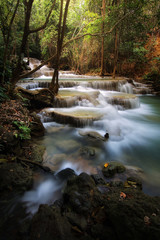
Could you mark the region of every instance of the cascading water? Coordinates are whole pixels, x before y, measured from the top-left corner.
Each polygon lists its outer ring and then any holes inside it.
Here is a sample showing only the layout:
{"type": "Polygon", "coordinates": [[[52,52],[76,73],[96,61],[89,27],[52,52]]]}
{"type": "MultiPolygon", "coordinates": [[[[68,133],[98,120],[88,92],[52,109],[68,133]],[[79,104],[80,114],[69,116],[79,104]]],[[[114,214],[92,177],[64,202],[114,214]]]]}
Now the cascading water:
{"type": "MultiPolygon", "coordinates": [[[[114,160],[120,161],[127,165],[141,168],[144,173],[143,177],[144,183],[144,191],[152,195],[160,195],[160,184],[159,175],[160,167],[158,147],[160,144],[160,114],[158,106],[160,99],[152,96],[138,97],[132,93],[140,93],[140,84],[133,82],[133,84],[127,82],[127,79],[119,79],[114,81],[107,79],[77,79],[78,77],[67,80],[65,75],[64,80],[60,79],[60,89],[59,94],[56,99],[54,108],[43,110],[39,113],[46,129],[46,135],[38,141],[46,147],[46,156],[44,160],[44,165],[48,166],[55,171],[59,171],[67,167],[69,167],[79,172],[95,173],[97,167],[106,162],[114,160]],[[105,137],[106,132],[109,133],[109,139],[105,141],[101,140],[105,137]],[[95,134],[95,138],[88,137],[89,133],[95,134]],[[97,139],[97,134],[102,137],[97,139]]],[[[27,202],[27,206],[29,206],[29,211],[35,212],[40,203],[46,202],[50,201],[50,197],[43,201],[38,200],[44,194],[49,195],[45,190],[42,182],[31,192],[26,194],[23,200],[27,202]],[[38,204],[35,206],[34,198],[37,199],[38,204]]],[[[39,78],[33,83],[20,83],[27,89],[48,87],[50,83],[49,78],[39,78]]],[[[45,183],[51,191],[51,195],[59,189],[59,185],[53,181],[45,183]]]]}

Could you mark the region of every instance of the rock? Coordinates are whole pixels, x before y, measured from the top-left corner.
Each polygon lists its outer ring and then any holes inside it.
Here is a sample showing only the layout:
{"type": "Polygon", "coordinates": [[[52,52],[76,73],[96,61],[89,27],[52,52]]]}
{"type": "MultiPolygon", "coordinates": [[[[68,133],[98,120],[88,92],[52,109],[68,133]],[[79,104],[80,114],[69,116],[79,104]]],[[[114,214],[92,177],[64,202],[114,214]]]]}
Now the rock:
{"type": "Polygon", "coordinates": [[[29,233],[29,240],[33,240],[37,239],[42,240],[68,240],[74,239],[74,237],[71,233],[71,226],[66,217],[61,215],[61,210],[57,207],[50,207],[47,205],[41,205],[38,212],[37,212],[33,218],[31,223],[31,227],[29,233]]]}
{"type": "Polygon", "coordinates": [[[0,165],[0,192],[4,192],[9,190],[11,193],[11,191],[18,192],[22,192],[29,189],[32,185],[33,181],[33,177],[32,179],[33,174],[31,170],[27,168],[23,168],[21,164],[6,162],[8,163],[2,163],[4,164],[0,165]]]}
{"type": "Polygon", "coordinates": [[[92,175],[91,175],[93,179],[94,180],[96,185],[102,184],[103,185],[107,184],[106,183],[104,179],[98,174],[94,174],[92,175]]]}
{"type": "Polygon", "coordinates": [[[108,139],[109,137],[109,133],[107,131],[104,136],[105,139],[108,139]]]}
{"type": "Polygon", "coordinates": [[[125,167],[122,163],[118,162],[113,162],[115,161],[111,162],[110,162],[107,167],[103,167],[102,171],[104,176],[108,178],[108,177],[112,177],[117,173],[123,173],[125,171],[125,167]]]}
{"type": "Polygon", "coordinates": [[[123,182],[121,181],[111,181],[109,184],[110,187],[123,187],[123,182]]]}
{"type": "Polygon", "coordinates": [[[66,215],[67,218],[71,225],[76,226],[82,231],[85,231],[87,227],[87,219],[83,216],[81,216],[76,213],[72,212],[68,212],[66,215]]]}
{"type": "Polygon", "coordinates": [[[80,148],[79,152],[80,150],[80,155],[86,155],[92,157],[94,157],[96,153],[94,148],[88,147],[84,147],[80,148]]]}
{"type": "Polygon", "coordinates": [[[76,213],[81,214],[87,215],[90,211],[92,205],[92,201],[90,201],[92,197],[92,196],[95,186],[94,179],[93,181],[92,177],[85,173],[81,173],[79,176],[72,178],[68,180],[63,192],[64,192],[64,196],[63,194],[64,199],[64,203],[76,212],[76,213]]]}
{"type": "Polygon", "coordinates": [[[142,182],[139,178],[133,177],[128,177],[126,182],[124,184],[125,187],[131,187],[136,188],[140,190],[142,190],[142,182]]]}
{"type": "Polygon", "coordinates": [[[43,109],[42,114],[45,115],[46,115],[52,119],[52,121],[55,121],[62,124],[69,124],[73,126],[78,127],[92,125],[94,120],[95,121],[101,119],[102,115],[102,114],[97,112],[94,110],[83,109],[79,109],[75,108],[77,109],[72,109],[72,111],[68,111],[67,109],[66,111],[59,109],[43,109]]]}
{"type": "Polygon", "coordinates": [[[95,131],[79,131],[79,134],[82,136],[86,136],[92,139],[103,141],[106,141],[108,139],[108,135],[106,132],[105,136],[103,136],[97,132],[95,131]]]}
{"type": "Polygon", "coordinates": [[[34,145],[36,144],[32,145],[31,152],[31,157],[34,162],[41,163],[43,162],[43,157],[45,153],[46,148],[44,147],[46,146],[40,145],[34,145]]]}
{"type": "Polygon", "coordinates": [[[39,116],[34,112],[30,114],[33,120],[32,119],[30,130],[31,128],[31,135],[37,137],[44,136],[45,130],[45,129],[41,121],[39,116]]]}
{"type": "Polygon", "coordinates": [[[57,178],[62,181],[67,181],[68,179],[73,177],[77,175],[75,174],[74,170],[70,169],[71,168],[67,168],[63,170],[62,170],[56,174],[56,178],[57,178]]]}
{"type": "Polygon", "coordinates": [[[62,140],[57,143],[59,144],[56,144],[56,146],[61,152],[61,153],[65,152],[65,153],[67,152],[68,153],[76,151],[79,147],[79,143],[77,141],[69,139],[65,140],[62,140]]]}
{"type": "Polygon", "coordinates": [[[16,90],[16,92],[21,94],[23,98],[28,98],[26,99],[30,100],[31,108],[34,109],[41,109],[47,107],[52,107],[53,105],[54,97],[52,93],[49,89],[46,88],[37,90],[28,90],[21,87],[17,87],[16,90]]]}

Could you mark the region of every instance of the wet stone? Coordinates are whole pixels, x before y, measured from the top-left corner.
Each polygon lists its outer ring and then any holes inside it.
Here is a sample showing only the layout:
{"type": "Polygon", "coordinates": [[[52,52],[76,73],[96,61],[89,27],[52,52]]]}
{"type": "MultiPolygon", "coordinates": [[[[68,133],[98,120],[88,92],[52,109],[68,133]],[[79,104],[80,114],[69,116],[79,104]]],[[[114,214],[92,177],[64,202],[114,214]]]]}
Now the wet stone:
{"type": "Polygon", "coordinates": [[[122,163],[118,162],[110,162],[108,166],[107,167],[103,167],[102,171],[104,176],[108,178],[108,177],[112,177],[113,176],[117,173],[123,173],[125,171],[125,167],[122,163]]]}
{"type": "Polygon", "coordinates": [[[75,174],[74,170],[70,169],[71,168],[67,168],[61,171],[56,174],[56,178],[62,181],[67,181],[68,179],[73,177],[77,175],[75,174]]]}
{"type": "Polygon", "coordinates": [[[106,183],[104,179],[98,174],[95,174],[91,175],[93,179],[94,180],[96,185],[100,184],[105,185],[106,183]]]}

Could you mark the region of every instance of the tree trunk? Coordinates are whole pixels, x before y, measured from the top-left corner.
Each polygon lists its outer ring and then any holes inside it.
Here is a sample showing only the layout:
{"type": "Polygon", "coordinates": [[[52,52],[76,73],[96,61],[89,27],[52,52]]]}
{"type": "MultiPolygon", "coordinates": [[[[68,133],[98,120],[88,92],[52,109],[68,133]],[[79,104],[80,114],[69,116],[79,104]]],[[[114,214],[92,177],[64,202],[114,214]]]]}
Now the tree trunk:
{"type": "MultiPolygon", "coordinates": [[[[116,72],[117,68],[118,56],[118,29],[114,30],[116,31],[115,34],[115,43],[114,58],[114,64],[112,77],[115,79],[116,72]]],[[[118,1],[115,1],[115,4],[118,6],[120,2],[120,0],[116,0],[118,1]]],[[[118,15],[118,12],[117,13],[118,15]]]]}
{"type": "Polygon", "coordinates": [[[4,35],[4,41],[5,45],[3,59],[3,65],[2,76],[0,80],[0,84],[1,83],[3,84],[5,79],[6,69],[8,53],[8,48],[11,34],[11,30],[16,14],[17,11],[19,6],[20,0],[17,0],[17,1],[13,14],[11,18],[7,32],[7,36],[5,38],[5,32],[4,35]]]}
{"type": "Polygon", "coordinates": [[[114,58],[114,62],[113,75],[114,80],[115,78],[117,68],[118,56],[118,32],[116,29],[115,38],[115,45],[114,58]]]}
{"type": "Polygon", "coordinates": [[[104,76],[105,72],[105,68],[104,57],[104,34],[105,20],[105,11],[106,1],[104,0],[102,0],[102,6],[101,10],[102,18],[102,37],[101,42],[102,40],[101,47],[101,70],[100,75],[103,76],[104,76]]]}
{"type": "Polygon", "coordinates": [[[64,36],[66,24],[67,17],[68,11],[70,0],[67,0],[66,3],[65,7],[64,16],[63,15],[63,0],[61,0],[61,6],[59,20],[58,35],[57,44],[56,61],[55,68],[51,83],[49,89],[54,93],[52,94],[57,94],[58,92],[59,86],[58,82],[59,82],[58,76],[59,72],[60,59],[62,51],[62,48],[64,36]],[[63,19],[63,26],[61,26],[62,22],[62,17],[63,19]]]}
{"type": "Polygon", "coordinates": [[[11,82],[12,82],[13,86],[14,87],[18,80],[22,70],[22,63],[26,48],[28,39],[28,36],[32,33],[36,33],[41,30],[45,28],[49,20],[51,14],[56,2],[56,0],[54,0],[52,5],[45,22],[43,25],[35,29],[31,30],[30,29],[30,25],[29,27],[30,21],[32,8],[34,0],[24,0],[25,14],[25,22],[23,36],[20,51],[17,65],[15,70],[14,70],[11,82]]]}

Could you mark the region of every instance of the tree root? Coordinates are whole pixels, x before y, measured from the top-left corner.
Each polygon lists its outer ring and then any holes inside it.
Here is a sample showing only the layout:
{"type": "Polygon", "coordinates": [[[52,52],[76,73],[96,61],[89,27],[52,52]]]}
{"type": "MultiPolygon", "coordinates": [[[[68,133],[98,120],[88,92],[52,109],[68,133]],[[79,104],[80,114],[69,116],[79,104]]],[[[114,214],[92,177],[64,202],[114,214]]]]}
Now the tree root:
{"type": "Polygon", "coordinates": [[[51,172],[51,169],[48,167],[46,167],[39,163],[35,162],[31,160],[26,159],[18,157],[17,160],[23,162],[32,164],[37,166],[46,172],[51,172]]]}

